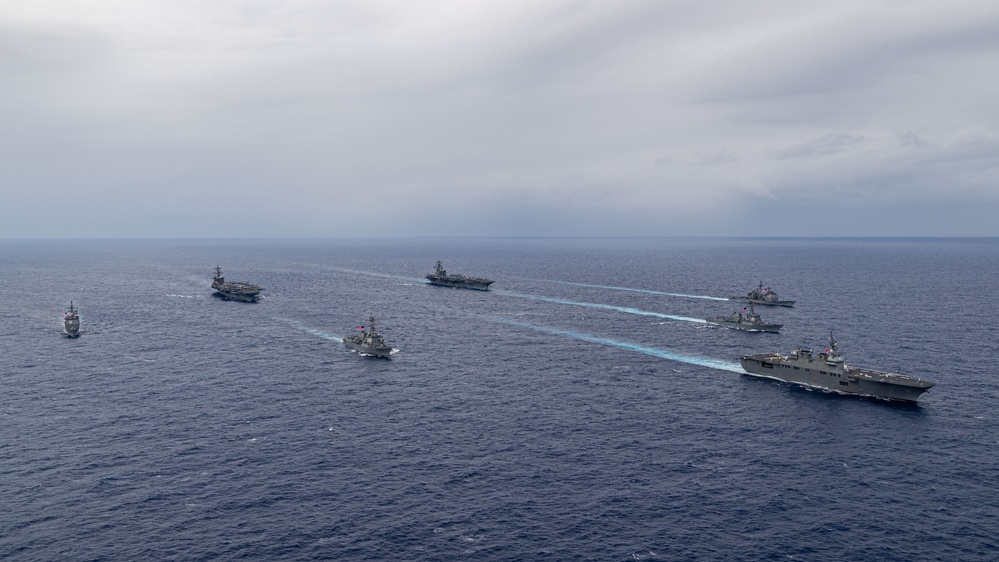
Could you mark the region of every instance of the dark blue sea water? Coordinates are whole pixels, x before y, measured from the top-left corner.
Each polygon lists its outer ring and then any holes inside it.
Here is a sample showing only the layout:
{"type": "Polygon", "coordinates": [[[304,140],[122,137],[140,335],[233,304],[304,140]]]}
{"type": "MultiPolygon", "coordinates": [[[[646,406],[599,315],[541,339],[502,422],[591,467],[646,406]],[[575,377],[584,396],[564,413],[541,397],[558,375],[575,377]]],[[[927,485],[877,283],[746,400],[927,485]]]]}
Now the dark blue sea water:
{"type": "Polygon", "coordinates": [[[0,558],[7,560],[948,560],[999,560],[999,419],[999,240],[501,240],[257,241],[0,241],[0,558]],[[742,353],[824,346],[832,329],[848,363],[928,378],[938,383],[914,406],[831,394],[738,374],[742,353]],[[761,280],[799,305],[793,309],[759,309],[764,318],[786,324],[780,335],[712,329],[695,319],[731,313],[740,305],[710,298],[745,293],[761,280]],[[373,314],[397,353],[389,360],[360,357],[337,341],[373,314]],[[209,278],[216,263],[233,279],[264,285],[266,298],[255,305],[212,299],[209,278]],[[497,279],[488,293],[431,287],[421,281],[439,258],[450,271],[497,279]],[[76,340],[62,337],[60,316],[71,300],[80,308],[84,335],[76,340]]]}

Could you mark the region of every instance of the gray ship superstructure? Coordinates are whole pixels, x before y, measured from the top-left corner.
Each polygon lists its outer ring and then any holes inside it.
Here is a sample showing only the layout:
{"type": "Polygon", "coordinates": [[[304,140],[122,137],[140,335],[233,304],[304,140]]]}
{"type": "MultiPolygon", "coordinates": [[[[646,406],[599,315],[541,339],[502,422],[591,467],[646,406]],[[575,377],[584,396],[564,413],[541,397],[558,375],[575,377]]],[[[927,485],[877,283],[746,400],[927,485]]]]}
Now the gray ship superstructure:
{"type": "Polygon", "coordinates": [[[729,300],[748,302],[754,304],[773,306],[793,307],[796,301],[780,300],[777,294],[770,287],[764,288],[761,280],[758,287],[749,292],[746,296],[741,297],[737,296],[730,297],[729,300]]]}
{"type": "Polygon", "coordinates": [[[836,341],[830,335],[829,348],[815,355],[808,349],[798,349],[785,356],[776,352],[741,356],[741,365],[748,374],[829,390],[841,393],[912,402],[916,401],[921,394],[936,384],[910,376],[848,366],[838,353],[836,341]]]}
{"type": "Polygon", "coordinates": [[[64,333],[71,338],[75,338],[80,336],[80,322],[78,312],[74,307],[72,301],[68,312],[63,314],[64,322],[64,333]]]}
{"type": "Polygon", "coordinates": [[[705,319],[707,323],[711,324],[739,330],[759,332],[778,333],[782,327],[782,324],[773,324],[764,322],[759,315],[755,312],[754,305],[750,304],[748,313],[745,307],[729,316],[717,317],[705,319]]]}
{"type": "Polygon", "coordinates": [[[490,285],[495,281],[478,277],[468,277],[458,274],[448,274],[442,265],[441,261],[437,260],[434,273],[428,274],[426,277],[432,285],[488,291],[490,285]]]}
{"type": "Polygon", "coordinates": [[[219,266],[217,266],[211,287],[217,291],[216,295],[223,299],[240,301],[245,302],[256,302],[260,295],[259,294],[263,289],[256,285],[245,282],[226,282],[221,270],[219,266]]]}
{"type": "Polygon", "coordinates": [[[343,342],[347,348],[357,351],[361,354],[378,357],[389,357],[393,349],[392,347],[386,344],[383,338],[376,330],[375,318],[373,316],[369,318],[369,330],[366,331],[362,325],[358,327],[360,334],[343,337],[343,342]]]}

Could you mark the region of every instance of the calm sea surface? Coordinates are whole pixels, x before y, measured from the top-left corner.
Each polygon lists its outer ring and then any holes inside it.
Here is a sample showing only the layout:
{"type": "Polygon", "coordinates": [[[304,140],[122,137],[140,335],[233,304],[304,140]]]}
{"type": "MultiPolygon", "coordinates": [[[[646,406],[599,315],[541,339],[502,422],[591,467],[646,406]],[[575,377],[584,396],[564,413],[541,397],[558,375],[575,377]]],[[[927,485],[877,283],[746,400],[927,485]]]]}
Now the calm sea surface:
{"type": "Polygon", "coordinates": [[[0,560],[836,560],[998,560],[999,549],[999,240],[769,240],[707,239],[428,240],[355,241],[0,241],[0,560]],[[739,354],[824,346],[832,330],[848,363],[918,376],[938,383],[914,406],[832,394],[739,374],[739,354]],[[782,334],[747,333],[708,327],[698,319],[731,313],[741,306],[718,298],[745,293],[762,281],[799,305],[792,309],[759,308],[765,320],[784,323],[782,334]],[[397,353],[389,360],[361,357],[339,342],[372,314],[397,353]],[[211,298],[211,272],[218,263],[229,278],[265,286],[265,300],[252,305],[211,298]],[[496,279],[489,293],[434,287],[422,282],[439,258],[449,271],[496,279]],[[80,309],[83,337],[64,338],[59,317],[72,300],[80,309]]]}

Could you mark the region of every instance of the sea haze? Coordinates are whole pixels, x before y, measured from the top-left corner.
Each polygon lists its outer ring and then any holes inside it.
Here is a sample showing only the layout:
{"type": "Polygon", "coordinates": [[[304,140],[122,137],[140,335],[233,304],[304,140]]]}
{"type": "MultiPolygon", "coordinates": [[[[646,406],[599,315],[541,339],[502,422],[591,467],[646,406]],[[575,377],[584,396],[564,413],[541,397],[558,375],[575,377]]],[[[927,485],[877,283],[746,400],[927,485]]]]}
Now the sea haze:
{"type": "Polygon", "coordinates": [[[7,560],[843,560],[995,560],[999,554],[999,438],[997,373],[999,240],[527,239],[357,241],[0,241],[0,498],[0,558],[7,560]],[[842,396],[739,374],[740,354],[824,346],[832,331],[848,363],[927,378],[938,383],[915,406],[842,396]],[[763,319],[785,324],[781,334],[748,333],[710,327],[700,319],[731,313],[742,305],[718,299],[747,292],[761,281],[798,305],[792,309],[757,308],[763,319]],[[361,357],[339,343],[372,315],[396,353],[390,360],[361,357]],[[229,279],[261,284],[265,298],[256,305],[215,299],[209,286],[217,264],[229,279]],[[438,288],[423,282],[438,258],[450,272],[496,279],[490,292],[438,288]],[[72,300],[80,311],[83,336],[64,338],[60,316],[72,300]]]}

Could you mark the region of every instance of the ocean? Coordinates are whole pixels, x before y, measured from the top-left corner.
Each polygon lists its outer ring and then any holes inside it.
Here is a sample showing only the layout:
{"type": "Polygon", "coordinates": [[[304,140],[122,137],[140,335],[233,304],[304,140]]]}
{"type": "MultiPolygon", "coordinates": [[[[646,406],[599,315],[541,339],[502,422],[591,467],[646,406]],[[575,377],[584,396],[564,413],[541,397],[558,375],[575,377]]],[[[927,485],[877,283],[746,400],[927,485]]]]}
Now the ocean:
{"type": "Polygon", "coordinates": [[[0,560],[409,560],[422,561],[619,560],[999,560],[999,372],[999,239],[652,239],[535,239],[0,241],[0,560]],[[844,396],[740,374],[740,354],[824,347],[832,332],[848,364],[918,376],[938,383],[914,405],[844,396]],[[798,304],[792,309],[757,307],[763,319],[785,324],[781,334],[749,333],[707,326],[702,318],[730,314],[743,305],[722,299],[744,294],[762,282],[798,304]],[[339,342],[373,315],[395,352],[390,360],[362,357],[339,342]],[[255,305],[212,298],[210,282],[216,264],[228,278],[263,285],[265,298],[255,305]],[[449,271],[497,280],[489,292],[432,287],[423,280],[439,258],[449,271]],[[64,338],[60,317],[72,301],[80,310],[82,337],[64,338]]]}

